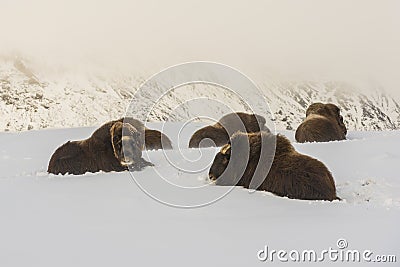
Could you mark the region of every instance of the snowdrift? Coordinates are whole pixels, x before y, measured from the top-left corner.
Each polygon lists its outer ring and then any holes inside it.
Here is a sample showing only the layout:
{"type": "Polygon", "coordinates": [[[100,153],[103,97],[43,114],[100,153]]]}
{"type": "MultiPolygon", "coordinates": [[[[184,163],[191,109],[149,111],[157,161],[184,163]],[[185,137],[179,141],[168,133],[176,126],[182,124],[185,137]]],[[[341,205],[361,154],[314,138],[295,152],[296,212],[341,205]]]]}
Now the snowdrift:
{"type": "MultiPolygon", "coordinates": [[[[253,266],[269,264],[258,259],[257,253],[266,246],[276,250],[308,249],[321,250],[331,247],[337,248],[337,239],[345,238],[349,249],[370,250],[377,254],[396,254],[400,245],[400,231],[398,225],[400,217],[400,193],[399,158],[400,132],[350,132],[348,141],[324,143],[294,144],[299,152],[315,157],[324,162],[332,172],[337,185],[338,195],[344,200],[331,202],[292,200],[275,196],[266,192],[254,192],[238,187],[229,190],[207,183],[208,167],[217,150],[212,148],[199,150],[186,148],[191,133],[202,125],[197,125],[182,132],[179,141],[177,135],[181,125],[177,123],[166,123],[164,130],[173,141],[174,149],[166,154],[161,151],[151,151],[144,156],[157,166],[135,173],[89,173],[78,176],[67,175],[61,176],[47,174],[45,170],[52,152],[65,141],[86,138],[95,128],[81,128],[46,130],[12,133],[0,133],[0,266],[253,266]],[[176,208],[162,203],[175,202],[189,206],[208,201],[213,203],[196,208],[176,208]],[[171,184],[180,185],[176,191],[171,189],[171,184]],[[211,201],[219,196],[224,196],[216,201],[211,201]]],[[[282,132],[293,141],[293,131],[282,132]]],[[[161,128],[162,124],[152,124],[154,128],[161,128]]],[[[295,267],[309,263],[292,263],[295,267]]]]}

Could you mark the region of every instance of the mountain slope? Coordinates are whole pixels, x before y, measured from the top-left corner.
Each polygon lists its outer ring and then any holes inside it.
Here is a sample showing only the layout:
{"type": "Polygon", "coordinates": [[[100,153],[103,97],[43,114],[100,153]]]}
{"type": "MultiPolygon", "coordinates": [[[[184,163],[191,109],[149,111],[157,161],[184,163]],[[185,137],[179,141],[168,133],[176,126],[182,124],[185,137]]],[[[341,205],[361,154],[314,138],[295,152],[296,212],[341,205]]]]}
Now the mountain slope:
{"type": "Polygon", "coordinates": [[[358,89],[350,84],[341,82],[329,82],[314,82],[292,83],[265,85],[266,91],[272,92],[272,95],[267,97],[269,103],[274,103],[272,108],[277,118],[277,124],[285,125],[287,129],[295,129],[305,115],[305,111],[310,104],[314,102],[329,102],[337,104],[341,108],[347,127],[352,130],[391,130],[400,128],[400,106],[398,101],[394,98],[377,89],[368,93],[360,93],[358,89]]]}
{"type": "MultiPolygon", "coordinates": [[[[14,57],[7,58],[3,57],[0,61],[0,131],[15,131],[55,127],[92,126],[124,115],[137,87],[145,80],[144,75],[104,74],[70,70],[53,70],[36,68],[34,63],[14,57]]],[[[274,116],[273,119],[278,129],[295,129],[304,117],[307,106],[314,102],[330,102],[338,104],[341,108],[347,125],[350,130],[385,130],[400,129],[400,104],[391,96],[378,89],[369,93],[360,93],[356,87],[348,83],[327,81],[328,82],[311,82],[274,82],[262,83],[258,86],[263,92],[274,116]]],[[[205,115],[217,118],[231,111],[250,111],[243,100],[222,88],[208,85],[191,85],[175,89],[162,97],[150,114],[144,114],[144,107],[153,99],[158,99],[162,94],[156,84],[153,90],[138,96],[140,105],[136,108],[135,115],[153,121],[165,120],[176,121],[190,119],[199,115],[205,115]],[[209,99],[220,100],[220,103],[209,99]]],[[[260,100],[259,105],[266,103],[260,100]]]]}

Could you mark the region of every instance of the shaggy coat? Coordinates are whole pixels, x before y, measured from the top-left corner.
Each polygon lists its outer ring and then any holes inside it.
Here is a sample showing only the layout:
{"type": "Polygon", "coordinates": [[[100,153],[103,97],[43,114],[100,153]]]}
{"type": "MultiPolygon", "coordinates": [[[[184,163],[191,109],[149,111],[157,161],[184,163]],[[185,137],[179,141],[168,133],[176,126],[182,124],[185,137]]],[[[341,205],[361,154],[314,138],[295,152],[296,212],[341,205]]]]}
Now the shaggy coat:
{"type": "Polygon", "coordinates": [[[154,165],[141,158],[142,150],[144,146],[143,136],[144,128],[143,124],[139,121],[128,117],[125,121],[130,123],[122,123],[121,120],[108,122],[95,131],[89,138],[81,141],[69,141],[57,149],[51,157],[48,167],[48,172],[56,174],[83,174],[87,172],[97,172],[101,170],[106,172],[115,171],[122,171],[130,169],[135,170],[139,170],[144,167],[154,165]],[[128,154],[130,159],[126,159],[128,154]]]}
{"type": "Polygon", "coordinates": [[[264,132],[250,134],[240,133],[235,134],[232,139],[230,144],[225,145],[216,156],[209,173],[210,180],[216,180],[216,185],[237,185],[255,189],[269,191],[276,195],[295,199],[314,200],[331,200],[339,199],[336,194],[335,182],[330,172],[324,164],[316,159],[310,157],[297,152],[286,137],[264,132]],[[250,156],[248,161],[242,160],[245,154],[250,156]],[[253,179],[257,180],[254,188],[254,183],[253,179]]]}
{"type": "Polygon", "coordinates": [[[172,144],[169,138],[164,134],[159,131],[155,130],[147,129],[146,127],[145,132],[145,149],[148,150],[169,149],[173,149],[172,144]]]}
{"type": "Polygon", "coordinates": [[[297,142],[303,143],[306,142],[326,142],[346,139],[347,130],[343,120],[343,118],[340,114],[340,110],[335,104],[330,104],[314,103],[307,109],[306,114],[306,118],[301,125],[297,128],[295,137],[296,137],[297,142]]]}
{"type": "Polygon", "coordinates": [[[259,132],[260,130],[269,132],[269,129],[265,125],[266,121],[264,117],[256,114],[250,114],[238,112],[239,113],[231,113],[224,116],[217,123],[213,125],[204,127],[194,133],[191,138],[189,142],[189,147],[192,148],[205,147],[218,146],[216,147],[222,146],[228,143],[230,136],[237,132],[246,132],[250,133],[255,132],[259,132]]]}
{"type": "Polygon", "coordinates": [[[143,144],[143,136],[135,127],[128,123],[124,123],[118,121],[112,125],[110,130],[112,147],[113,149],[114,155],[122,165],[127,166],[136,163],[140,162],[142,156],[143,144]]]}
{"type": "Polygon", "coordinates": [[[132,124],[134,127],[140,129],[141,132],[143,128],[144,129],[145,135],[145,145],[144,149],[149,150],[168,149],[172,149],[172,143],[170,139],[164,134],[159,131],[150,129],[144,127],[143,123],[130,117],[126,117],[124,118],[120,118],[119,120],[111,121],[110,124],[112,124],[116,122],[123,122],[132,124]]]}

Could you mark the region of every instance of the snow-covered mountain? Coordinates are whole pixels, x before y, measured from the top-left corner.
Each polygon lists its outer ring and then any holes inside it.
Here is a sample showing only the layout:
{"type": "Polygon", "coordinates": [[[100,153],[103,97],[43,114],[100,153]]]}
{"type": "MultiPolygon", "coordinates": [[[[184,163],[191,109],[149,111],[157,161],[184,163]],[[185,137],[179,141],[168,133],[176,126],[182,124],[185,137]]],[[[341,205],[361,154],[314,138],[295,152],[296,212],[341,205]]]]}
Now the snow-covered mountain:
{"type": "MultiPolygon", "coordinates": [[[[100,71],[84,71],[75,69],[45,68],[33,62],[15,57],[0,57],[0,131],[16,131],[54,127],[58,128],[63,127],[90,126],[102,124],[103,122],[123,116],[136,90],[148,76],[141,74],[105,73],[100,71]]],[[[400,102],[380,89],[370,90],[366,93],[350,83],[326,81],[286,82],[268,82],[258,83],[274,116],[263,115],[271,117],[278,129],[295,129],[305,116],[305,110],[312,102],[331,102],[340,105],[347,125],[350,130],[377,130],[400,129],[400,102]]],[[[138,107],[135,114],[150,121],[168,120],[173,121],[186,120],[201,115],[210,115],[217,118],[230,111],[249,111],[243,100],[224,89],[208,85],[191,85],[175,89],[160,99],[150,114],[139,114],[143,108],[138,107]],[[220,100],[219,104],[211,100],[220,100]],[[202,101],[190,101],[194,99],[202,101]]],[[[145,106],[162,95],[160,88],[155,84],[153,90],[138,95],[141,105],[145,106]]],[[[260,105],[266,103],[260,99],[260,105]]]]}
{"type": "Polygon", "coordinates": [[[279,125],[285,125],[288,130],[295,129],[301,122],[305,115],[306,108],[313,102],[329,102],[334,103],[340,107],[347,126],[350,130],[388,130],[399,129],[400,125],[400,102],[379,88],[360,93],[360,89],[348,83],[342,82],[329,82],[310,82],[267,85],[263,88],[270,88],[270,96],[267,95],[268,101],[277,118],[276,123],[279,125]]]}

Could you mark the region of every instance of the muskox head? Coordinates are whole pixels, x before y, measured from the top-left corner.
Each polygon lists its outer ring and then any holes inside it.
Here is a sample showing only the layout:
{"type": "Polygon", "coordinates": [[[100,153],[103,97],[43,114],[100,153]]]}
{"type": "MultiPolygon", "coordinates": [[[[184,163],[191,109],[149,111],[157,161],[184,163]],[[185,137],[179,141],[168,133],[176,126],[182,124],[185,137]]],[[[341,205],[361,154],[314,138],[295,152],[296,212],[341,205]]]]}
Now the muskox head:
{"type": "Polygon", "coordinates": [[[209,172],[209,176],[210,180],[215,180],[217,179],[223,174],[227,167],[229,163],[231,154],[231,143],[224,145],[215,157],[212,165],[209,172]]]}
{"type": "Polygon", "coordinates": [[[333,104],[327,103],[329,104],[317,103],[312,103],[314,104],[310,105],[306,112],[307,117],[312,114],[315,114],[327,117],[332,119],[338,124],[344,135],[348,134],[347,133],[347,129],[344,123],[344,121],[343,117],[340,113],[340,108],[337,106],[333,104]]]}
{"type": "Polygon", "coordinates": [[[110,128],[112,146],[113,148],[114,155],[122,166],[129,166],[140,161],[141,159],[143,146],[144,142],[144,138],[143,134],[130,124],[121,122],[117,122],[110,128]]]}
{"type": "Polygon", "coordinates": [[[239,185],[252,188],[258,188],[265,178],[272,164],[275,153],[276,141],[276,136],[268,132],[248,133],[243,133],[237,132],[232,138],[230,142],[222,147],[220,151],[215,157],[209,172],[209,176],[210,180],[216,180],[217,185],[239,185]]]}

